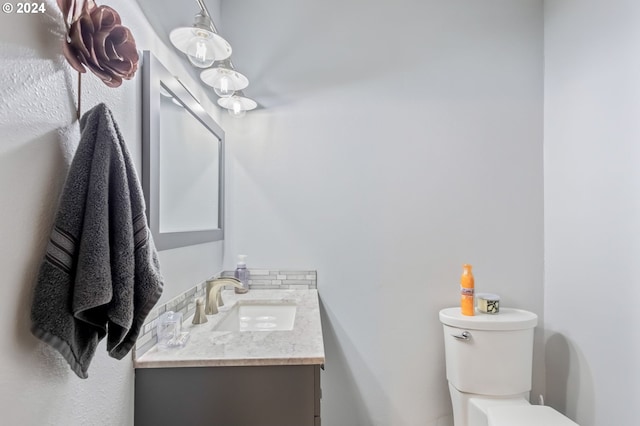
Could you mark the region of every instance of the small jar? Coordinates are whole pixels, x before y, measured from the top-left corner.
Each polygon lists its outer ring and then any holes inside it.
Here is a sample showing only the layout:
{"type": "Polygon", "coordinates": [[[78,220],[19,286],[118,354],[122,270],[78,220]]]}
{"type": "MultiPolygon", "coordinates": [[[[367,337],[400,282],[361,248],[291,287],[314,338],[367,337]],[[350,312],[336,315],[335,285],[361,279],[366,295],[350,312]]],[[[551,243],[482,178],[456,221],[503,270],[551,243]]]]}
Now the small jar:
{"type": "Polygon", "coordinates": [[[158,319],[157,329],[158,347],[162,349],[165,349],[183,345],[182,340],[182,313],[178,312],[168,311],[161,315],[158,319]]]}

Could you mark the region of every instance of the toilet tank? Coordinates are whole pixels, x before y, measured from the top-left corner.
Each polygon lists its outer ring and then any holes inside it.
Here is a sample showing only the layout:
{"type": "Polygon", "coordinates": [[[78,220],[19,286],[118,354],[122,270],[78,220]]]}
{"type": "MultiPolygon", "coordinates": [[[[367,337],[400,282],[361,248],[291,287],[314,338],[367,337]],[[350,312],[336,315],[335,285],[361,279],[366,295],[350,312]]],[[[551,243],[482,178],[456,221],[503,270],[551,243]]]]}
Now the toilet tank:
{"type": "Polygon", "coordinates": [[[534,327],[537,323],[537,315],[528,311],[500,307],[499,314],[478,314],[474,316],[462,316],[459,307],[442,309],[439,314],[440,320],[443,325],[447,379],[458,391],[483,395],[506,396],[530,391],[531,387],[534,327]]]}

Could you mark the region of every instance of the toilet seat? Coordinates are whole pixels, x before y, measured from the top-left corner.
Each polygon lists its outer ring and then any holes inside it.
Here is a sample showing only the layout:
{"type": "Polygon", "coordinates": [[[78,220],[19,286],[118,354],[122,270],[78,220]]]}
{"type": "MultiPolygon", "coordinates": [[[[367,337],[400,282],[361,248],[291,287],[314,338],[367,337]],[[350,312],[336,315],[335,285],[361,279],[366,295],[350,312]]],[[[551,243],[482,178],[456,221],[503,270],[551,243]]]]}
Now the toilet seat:
{"type": "Polygon", "coordinates": [[[511,405],[499,406],[489,407],[487,411],[488,422],[488,426],[578,426],[577,424],[550,407],[537,405],[521,406],[522,405],[515,406],[511,405]]]}

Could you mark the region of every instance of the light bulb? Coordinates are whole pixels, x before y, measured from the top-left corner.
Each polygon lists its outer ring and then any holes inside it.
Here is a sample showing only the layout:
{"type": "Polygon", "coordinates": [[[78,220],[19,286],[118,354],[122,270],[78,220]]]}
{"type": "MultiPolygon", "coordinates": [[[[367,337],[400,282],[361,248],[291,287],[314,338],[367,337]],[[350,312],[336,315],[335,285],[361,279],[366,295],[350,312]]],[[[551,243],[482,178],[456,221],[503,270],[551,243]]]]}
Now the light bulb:
{"type": "Polygon", "coordinates": [[[235,92],[232,87],[233,85],[231,80],[229,76],[223,73],[215,82],[213,87],[215,93],[219,96],[224,98],[232,96],[235,92]]]}
{"type": "Polygon", "coordinates": [[[237,100],[233,102],[232,107],[233,108],[228,109],[229,114],[234,117],[237,118],[245,117],[246,111],[242,106],[241,102],[237,100]]]}
{"type": "Polygon", "coordinates": [[[213,54],[215,47],[212,39],[209,34],[203,31],[195,31],[194,37],[189,42],[186,53],[190,62],[195,66],[201,68],[206,68],[211,66],[215,61],[213,54]]]}

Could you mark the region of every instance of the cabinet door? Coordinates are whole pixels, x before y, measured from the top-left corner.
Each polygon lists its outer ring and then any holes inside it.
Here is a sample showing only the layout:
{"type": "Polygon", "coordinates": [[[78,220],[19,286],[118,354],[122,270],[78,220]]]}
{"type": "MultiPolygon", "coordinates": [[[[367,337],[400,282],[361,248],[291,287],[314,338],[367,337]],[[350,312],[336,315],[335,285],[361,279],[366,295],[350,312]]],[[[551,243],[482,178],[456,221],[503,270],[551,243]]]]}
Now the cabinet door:
{"type": "Polygon", "coordinates": [[[318,366],[258,366],[250,367],[166,368],[136,370],[135,395],[135,426],[166,426],[317,426],[319,419],[319,373],[318,366]]]}
{"type": "Polygon", "coordinates": [[[314,416],[315,414],[314,422],[314,426],[321,426],[321,401],[322,393],[320,379],[320,366],[318,365],[313,367],[314,369],[314,416]]]}

